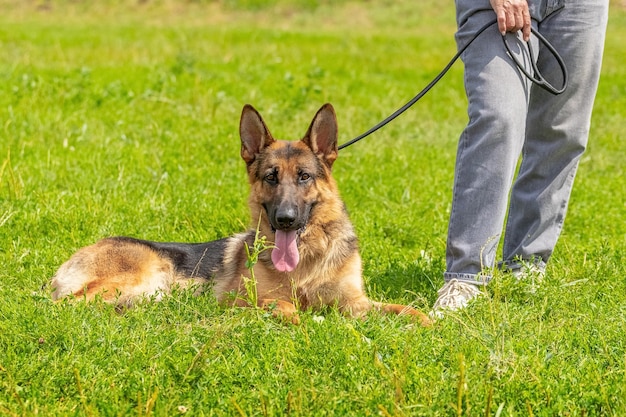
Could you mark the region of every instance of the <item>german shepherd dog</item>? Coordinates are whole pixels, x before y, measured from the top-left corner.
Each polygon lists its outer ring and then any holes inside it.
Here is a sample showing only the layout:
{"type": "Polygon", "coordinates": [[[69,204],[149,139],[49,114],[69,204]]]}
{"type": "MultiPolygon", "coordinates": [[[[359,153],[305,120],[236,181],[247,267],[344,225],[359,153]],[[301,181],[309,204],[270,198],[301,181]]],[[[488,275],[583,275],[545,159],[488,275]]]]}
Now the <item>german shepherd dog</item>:
{"type": "Polygon", "coordinates": [[[297,307],[301,309],[335,306],[346,315],[360,317],[372,309],[394,314],[411,315],[424,326],[430,323],[426,315],[408,306],[373,302],[365,294],[357,238],[331,173],[332,166],[338,155],[336,115],[332,106],[326,103],[317,113],[304,137],[298,141],[275,140],[258,112],[250,105],[244,106],[240,121],[241,157],[245,161],[251,190],[249,199],[252,227],[249,231],[219,240],[203,243],[162,243],[126,237],[105,238],[94,244],[81,249],[59,268],[51,282],[54,300],[70,295],[88,301],[98,297],[121,306],[129,306],[140,298],[159,299],[173,288],[196,285],[199,293],[207,286],[221,302],[242,306],[249,305],[251,298],[247,291],[252,274],[256,283],[256,300],[259,307],[271,309],[275,315],[298,322],[297,307]],[[258,262],[251,267],[247,261],[256,236],[264,236],[274,246],[258,253],[258,262]]]}

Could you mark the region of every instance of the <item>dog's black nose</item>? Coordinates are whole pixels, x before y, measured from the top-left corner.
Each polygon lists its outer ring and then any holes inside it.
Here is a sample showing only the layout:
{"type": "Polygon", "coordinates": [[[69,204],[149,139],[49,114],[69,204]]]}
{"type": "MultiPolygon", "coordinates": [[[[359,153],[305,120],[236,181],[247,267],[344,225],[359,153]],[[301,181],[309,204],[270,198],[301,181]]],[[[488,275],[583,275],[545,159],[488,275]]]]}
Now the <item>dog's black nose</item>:
{"type": "Polygon", "coordinates": [[[283,208],[279,208],[276,213],[276,224],[279,229],[288,229],[292,227],[297,219],[297,210],[293,207],[287,207],[283,208]]]}

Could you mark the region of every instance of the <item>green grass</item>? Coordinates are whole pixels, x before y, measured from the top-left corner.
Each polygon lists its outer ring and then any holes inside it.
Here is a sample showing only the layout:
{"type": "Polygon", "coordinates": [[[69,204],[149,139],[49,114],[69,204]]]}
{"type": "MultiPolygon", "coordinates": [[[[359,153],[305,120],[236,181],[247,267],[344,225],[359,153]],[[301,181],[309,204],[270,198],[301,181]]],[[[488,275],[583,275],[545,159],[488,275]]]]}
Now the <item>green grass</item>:
{"type": "MultiPolygon", "coordinates": [[[[192,297],[183,291],[157,304],[144,304],[120,315],[109,305],[52,303],[45,285],[60,264],[78,248],[108,235],[130,235],[154,240],[205,241],[238,232],[248,225],[246,171],[239,157],[238,120],[244,102],[257,106],[276,137],[294,139],[302,136],[315,111],[327,100],[336,106],[342,143],[373,125],[407,100],[433,77],[455,52],[453,3],[426,1],[317,2],[308,0],[149,2],[52,2],[0,0],[0,415],[217,415],[395,415],[399,416],[500,415],[575,416],[626,415],[626,238],[625,205],[626,70],[623,64],[626,11],[618,1],[612,7],[602,79],[596,104],[589,150],[581,164],[565,228],[543,285],[534,293],[529,285],[501,276],[489,286],[489,297],[425,330],[402,319],[374,315],[365,320],[349,320],[332,310],[303,314],[301,326],[284,326],[257,309],[221,309],[211,297],[192,297]]],[[[466,120],[460,63],[424,100],[384,130],[341,153],[334,171],[361,240],[368,293],[374,298],[409,303],[427,311],[441,286],[456,140],[466,120]]]]}

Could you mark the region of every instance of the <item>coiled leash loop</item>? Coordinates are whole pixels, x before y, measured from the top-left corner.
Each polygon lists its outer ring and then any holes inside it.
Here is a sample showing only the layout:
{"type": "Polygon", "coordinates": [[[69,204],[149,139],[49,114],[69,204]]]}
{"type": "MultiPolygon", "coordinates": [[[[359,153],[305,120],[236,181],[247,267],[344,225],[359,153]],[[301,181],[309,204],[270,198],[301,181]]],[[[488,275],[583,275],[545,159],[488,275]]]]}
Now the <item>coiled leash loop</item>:
{"type": "MultiPolygon", "coordinates": [[[[568,74],[566,66],[562,58],[556,50],[545,37],[533,28],[531,28],[532,33],[543,43],[555,58],[562,72],[563,78],[562,87],[557,89],[544,78],[537,67],[535,61],[534,53],[530,42],[527,42],[533,73],[528,72],[511,51],[505,36],[503,36],[503,42],[507,51],[517,67],[530,81],[549,92],[555,95],[561,94],[567,88],[568,78],[568,74]]],[[[365,132],[338,147],[339,150],[347,147],[370,135],[383,127],[398,117],[412,106],[434,87],[449,70],[467,48],[489,27],[497,23],[495,20],[486,24],[477,31],[466,45],[462,47],[436,77],[423,89],[409,101],[389,116],[365,132]]]]}
{"type": "Polygon", "coordinates": [[[547,48],[556,60],[563,74],[563,83],[561,88],[557,89],[544,78],[537,67],[536,61],[531,43],[527,42],[528,49],[533,72],[534,74],[529,73],[513,54],[510,48],[505,36],[503,36],[503,41],[507,52],[518,68],[525,76],[535,84],[554,95],[558,95],[564,92],[567,86],[568,74],[566,66],[561,56],[551,44],[547,40],[543,35],[531,28],[532,32],[547,48]]]}

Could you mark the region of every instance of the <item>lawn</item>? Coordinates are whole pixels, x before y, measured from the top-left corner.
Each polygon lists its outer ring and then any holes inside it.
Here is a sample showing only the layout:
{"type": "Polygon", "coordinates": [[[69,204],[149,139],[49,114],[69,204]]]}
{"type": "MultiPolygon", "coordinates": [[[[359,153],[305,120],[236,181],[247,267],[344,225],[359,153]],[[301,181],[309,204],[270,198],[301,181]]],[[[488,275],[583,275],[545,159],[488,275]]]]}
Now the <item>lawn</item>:
{"type": "MultiPolygon", "coordinates": [[[[256,309],[222,309],[212,297],[179,292],[161,302],[143,304],[122,313],[103,303],[52,303],[47,283],[58,267],[78,248],[105,236],[124,235],[163,241],[206,241],[241,231],[248,226],[246,166],[239,156],[238,122],[243,104],[253,103],[278,138],[299,139],[322,103],[331,102],[337,111],[341,144],[364,131],[399,107],[431,80],[455,52],[453,2],[371,0],[367,2],[298,0],[152,1],[0,1],[0,414],[11,416],[52,415],[107,416],[269,416],[288,415],[477,416],[626,416],[626,177],[624,172],[626,125],[626,9],[621,1],[612,2],[609,31],[588,151],[581,163],[564,231],[540,288],[499,275],[488,289],[489,296],[424,330],[403,318],[372,315],[365,320],[346,319],[334,310],[303,313],[300,326],[285,325],[256,309]]],[[[445,243],[457,139],[466,121],[461,64],[456,64],[440,84],[411,110],[379,132],[340,153],[333,171],[360,238],[367,289],[373,299],[410,304],[426,312],[435,301],[445,265],[445,243]]]]}

